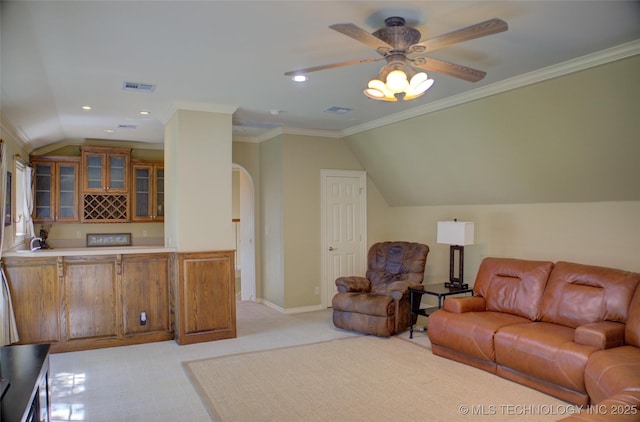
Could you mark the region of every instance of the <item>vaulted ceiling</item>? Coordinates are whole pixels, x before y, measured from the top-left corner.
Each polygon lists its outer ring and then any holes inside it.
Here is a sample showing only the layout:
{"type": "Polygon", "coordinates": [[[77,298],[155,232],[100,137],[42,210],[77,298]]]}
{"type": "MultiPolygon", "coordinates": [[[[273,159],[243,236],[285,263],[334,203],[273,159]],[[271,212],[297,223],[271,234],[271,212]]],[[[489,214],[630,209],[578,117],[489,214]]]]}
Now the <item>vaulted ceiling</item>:
{"type": "Polygon", "coordinates": [[[1,6],[1,115],[33,149],[58,141],[90,138],[135,141],[161,145],[163,141],[163,122],[176,107],[234,110],[234,137],[260,139],[276,129],[341,136],[357,133],[393,116],[413,116],[436,104],[562,63],[640,39],[640,3],[635,1],[444,1],[414,2],[388,1],[55,1],[2,1],[1,6]],[[473,83],[437,73],[431,74],[436,83],[424,96],[409,102],[388,103],[372,101],[361,94],[368,80],[378,74],[382,61],[314,72],[305,84],[296,84],[283,74],[293,69],[379,56],[372,48],[328,28],[334,23],[352,23],[371,33],[383,26],[384,17],[402,16],[427,39],[492,18],[499,18],[509,23],[508,31],[435,50],[431,56],[488,72],[482,81],[473,83]],[[125,81],[156,85],[153,92],[134,92],[122,89],[125,81]],[[332,106],[350,109],[347,113],[326,113],[332,106]],[[88,111],[80,108],[85,105],[93,107],[88,111]]]}

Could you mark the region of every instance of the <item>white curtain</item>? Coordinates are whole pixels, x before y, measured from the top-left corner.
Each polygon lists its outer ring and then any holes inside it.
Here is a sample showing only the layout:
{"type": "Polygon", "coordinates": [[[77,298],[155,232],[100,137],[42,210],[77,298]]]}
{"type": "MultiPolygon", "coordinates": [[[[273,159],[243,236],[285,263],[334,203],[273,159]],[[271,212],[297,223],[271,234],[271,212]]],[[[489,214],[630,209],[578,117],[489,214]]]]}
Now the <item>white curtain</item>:
{"type": "MultiPolygon", "coordinates": [[[[4,267],[0,267],[0,346],[2,346],[17,342],[19,340],[15,318],[12,305],[8,282],[4,271],[4,267]]],[[[5,230],[4,224],[6,212],[6,199],[7,167],[6,146],[3,141],[0,146],[0,202],[1,206],[0,217],[0,226],[2,229],[0,232],[0,258],[1,258],[4,240],[5,230]]]]}
{"type": "Polygon", "coordinates": [[[33,185],[32,187],[34,170],[31,166],[25,166],[23,182],[24,202],[21,206],[22,210],[22,214],[24,221],[25,239],[31,240],[35,236],[35,230],[32,218],[34,201],[33,194],[33,185]]]}

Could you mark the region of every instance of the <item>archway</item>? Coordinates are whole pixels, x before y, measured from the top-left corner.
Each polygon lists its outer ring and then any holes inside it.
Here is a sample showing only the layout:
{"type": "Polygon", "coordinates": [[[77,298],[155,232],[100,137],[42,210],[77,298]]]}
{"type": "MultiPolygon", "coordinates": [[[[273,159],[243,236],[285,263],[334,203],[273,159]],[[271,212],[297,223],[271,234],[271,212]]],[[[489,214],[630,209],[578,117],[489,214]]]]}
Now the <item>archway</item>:
{"type": "Polygon", "coordinates": [[[232,167],[233,193],[233,207],[234,229],[236,237],[236,299],[241,300],[256,300],[256,262],[255,239],[255,205],[254,194],[255,190],[253,180],[247,170],[243,167],[234,163],[232,167]]]}

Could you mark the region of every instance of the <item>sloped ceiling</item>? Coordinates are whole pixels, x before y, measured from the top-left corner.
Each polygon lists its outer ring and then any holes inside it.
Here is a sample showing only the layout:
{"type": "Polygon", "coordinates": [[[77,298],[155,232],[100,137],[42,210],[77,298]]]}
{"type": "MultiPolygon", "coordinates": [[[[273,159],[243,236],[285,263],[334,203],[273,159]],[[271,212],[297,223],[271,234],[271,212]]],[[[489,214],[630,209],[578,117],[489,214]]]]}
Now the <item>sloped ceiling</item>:
{"type": "Polygon", "coordinates": [[[640,201],[640,120],[637,113],[640,108],[640,84],[633,82],[640,73],[640,55],[631,58],[564,76],[402,122],[347,137],[346,141],[388,203],[393,206],[402,206],[612,201],[640,201]]]}

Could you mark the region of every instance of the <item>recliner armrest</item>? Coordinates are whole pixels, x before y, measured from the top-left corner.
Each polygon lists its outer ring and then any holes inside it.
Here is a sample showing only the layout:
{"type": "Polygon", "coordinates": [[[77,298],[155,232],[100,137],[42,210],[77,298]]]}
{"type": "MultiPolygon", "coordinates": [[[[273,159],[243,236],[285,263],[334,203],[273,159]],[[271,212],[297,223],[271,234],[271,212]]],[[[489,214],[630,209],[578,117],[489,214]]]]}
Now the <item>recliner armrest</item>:
{"type": "Polygon", "coordinates": [[[347,277],[340,277],[336,279],[335,283],[337,287],[339,292],[343,293],[350,292],[369,292],[371,288],[371,281],[364,277],[354,276],[349,276],[347,277]]]}
{"type": "Polygon", "coordinates": [[[386,291],[396,300],[401,300],[402,296],[408,293],[408,287],[417,288],[422,288],[423,286],[418,283],[406,281],[396,281],[388,285],[386,291]]]}
{"type": "Polygon", "coordinates": [[[574,339],[575,343],[594,346],[602,350],[625,345],[624,344],[625,323],[609,321],[601,321],[580,326],[575,329],[574,339]]]}
{"type": "Polygon", "coordinates": [[[444,301],[443,305],[443,309],[449,312],[454,313],[477,312],[481,312],[486,310],[486,302],[484,298],[480,296],[474,296],[470,297],[456,297],[448,298],[444,301]]]}

